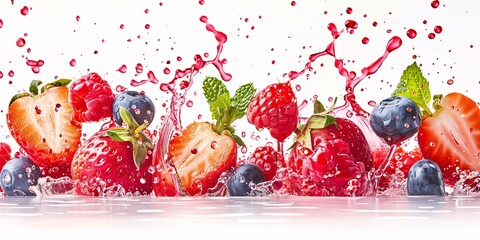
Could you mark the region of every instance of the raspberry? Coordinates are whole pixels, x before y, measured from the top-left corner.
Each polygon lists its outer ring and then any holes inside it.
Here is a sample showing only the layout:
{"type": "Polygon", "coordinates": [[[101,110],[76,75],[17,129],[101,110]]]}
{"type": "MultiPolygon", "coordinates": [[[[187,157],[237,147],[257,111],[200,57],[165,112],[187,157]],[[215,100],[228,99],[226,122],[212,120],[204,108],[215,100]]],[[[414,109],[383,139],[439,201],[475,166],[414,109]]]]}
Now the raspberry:
{"type": "Polygon", "coordinates": [[[257,129],[267,128],[269,130],[272,137],[281,142],[291,135],[296,128],[298,121],[298,110],[296,97],[289,83],[276,83],[268,86],[252,98],[247,110],[247,117],[249,122],[255,125],[257,129]]]}
{"type": "MultiPolygon", "coordinates": [[[[419,148],[417,147],[410,151],[405,151],[402,147],[398,146],[391,160],[387,166],[384,172],[378,180],[377,186],[379,192],[383,192],[389,188],[402,187],[399,185],[406,185],[405,181],[407,178],[410,167],[416,162],[423,159],[422,155],[419,148]]],[[[372,152],[372,156],[374,160],[375,167],[378,167],[382,161],[384,161],[388,154],[388,149],[377,149],[372,152]]]]}
{"type": "Polygon", "coordinates": [[[281,155],[270,146],[263,146],[255,149],[254,153],[247,159],[247,163],[251,163],[256,165],[260,167],[265,174],[267,181],[271,180],[276,175],[278,168],[285,167],[285,163],[281,155]]]}
{"type": "Polygon", "coordinates": [[[103,80],[97,73],[90,73],[73,82],[69,89],[69,102],[72,106],[74,111],[73,121],[77,122],[96,122],[112,116],[112,105],[115,97],[110,86],[107,81],[103,80]]]}
{"type": "Polygon", "coordinates": [[[365,195],[368,189],[368,181],[364,164],[360,161],[355,161],[346,142],[338,139],[326,140],[319,143],[313,152],[301,157],[302,164],[301,173],[304,176],[309,178],[314,182],[318,189],[314,191],[309,191],[316,195],[327,196],[361,196],[365,195]]]}

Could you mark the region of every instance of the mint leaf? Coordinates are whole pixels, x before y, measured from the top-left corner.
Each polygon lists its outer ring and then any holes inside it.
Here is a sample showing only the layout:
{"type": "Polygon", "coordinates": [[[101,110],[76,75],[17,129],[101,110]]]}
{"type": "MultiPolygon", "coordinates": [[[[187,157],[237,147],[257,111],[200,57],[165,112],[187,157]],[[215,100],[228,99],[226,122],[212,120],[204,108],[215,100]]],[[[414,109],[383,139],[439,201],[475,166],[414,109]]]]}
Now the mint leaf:
{"type": "Polygon", "coordinates": [[[210,103],[210,110],[212,113],[212,118],[218,121],[226,122],[227,119],[223,119],[224,115],[229,113],[230,104],[230,98],[228,90],[227,92],[222,94],[223,95],[218,96],[216,100],[210,103]]]}
{"type": "Polygon", "coordinates": [[[416,62],[406,68],[403,73],[400,81],[396,89],[391,96],[403,96],[408,98],[415,102],[418,106],[426,111],[431,115],[431,111],[428,107],[428,105],[431,100],[431,95],[429,87],[429,83],[422,73],[416,62]]]}
{"type": "Polygon", "coordinates": [[[217,100],[220,96],[226,93],[228,93],[228,90],[225,85],[222,81],[214,77],[209,77],[207,76],[203,83],[203,91],[208,103],[211,104],[217,100]]]}
{"type": "Polygon", "coordinates": [[[246,109],[251,99],[255,93],[256,91],[253,85],[253,83],[249,83],[239,87],[236,91],[235,94],[231,100],[232,104],[232,108],[233,107],[237,108],[240,112],[244,112],[246,109]]]}

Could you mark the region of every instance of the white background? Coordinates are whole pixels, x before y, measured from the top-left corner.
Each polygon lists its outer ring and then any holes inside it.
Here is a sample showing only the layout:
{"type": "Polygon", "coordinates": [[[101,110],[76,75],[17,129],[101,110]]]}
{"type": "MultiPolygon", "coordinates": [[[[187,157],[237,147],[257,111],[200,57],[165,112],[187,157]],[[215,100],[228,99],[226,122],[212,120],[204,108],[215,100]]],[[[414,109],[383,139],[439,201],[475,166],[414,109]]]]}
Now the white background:
{"type": "MultiPolygon", "coordinates": [[[[198,1],[165,1],[161,1],[91,0],[80,1],[68,0],[60,1],[52,0],[20,1],[0,0],[0,18],[4,22],[0,32],[0,70],[4,76],[0,80],[0,141],[8,141],[13,148],[17,148],[9,134],[5,118],[11,96],[27,87],[32,79],[40,79],[47,83],[57,77],[75,79],[91,71],[99,72],[113,86],[121,85],[133,90],[143,90],[156,101],[157,117],[153,123],[157,128],[161,122],[159,118],[166,112],[161,105],[171,97],[160,91],[158,85],[148,84],[138,87],[130,87],[130,79],[147,79],[147,72],[152,70],[161,82],[171,81],[175,70],[190,67],[195,54],[209,53],[211,58],[215,53],[217,43],[212,34],[205,29],[205,24],[198,20],[204,14],[214,26],[228,36],[222,56],[228,60],[225,70],[233,75],[233,79],[226,84],[232,92],[241,84],[253,81],[257,90],[277,81],[286,81],[281,75],[292,70],[300,71],[307,60],[309,54],[322,51],[332,39],[327,29],[328,22],[335,23],[339,29],[343,29],[346,20],[356,20],[359,26],[353,34],[344,33],[336,43],[337,56],[345,61],[347,69],[358,72],[385,52],[385,45],[393,35],[403,38],[403,46],[391,54],[377,73],[359,85],[356,90],[359,101],[366,110],[373,109],[366,103],[370,100],[378,102],[389,96],[398,82],[404,68],[413,62],[413,55],[417,55],[417,61],[430,82],[433,93],[462,92],[479,102],[480,80],[477,76],[480,45],[479,37],[480,3],[474,0],[442,1],[437,9],[432,8],[429,0],[383,1],[361,1],[297,0],[293,7],[290,0],[270,1],[247,0],[241,1],[207,0],[202,6],[198,1]],[[26,63],[26,58],[46,61],[39,74],[34,74],[26,63]],[[444,30],[433,39],[426,37],[439,24],[444,30]],[[410,27],[418,32],[416,39],[409,39],[405,34],[410,27]],[[14,43],[26,33],[26,45],[20,48],[14,43]],[[135,67],[140,62],[145,70],[136,76],[135,67]],[[19,11],[25,6],[32,8],[25,17],[19,11]],[[124,63],[128,69],[125,74],[116,71],[124,63]],[[361,42],[362,37],[367,37],[371,40],[366,45],[361,42]],[[168,76],[162,72],[166,66],[172,71],[168,76]],[[76,67],[69,66],[70,59],[76,59],[76,67]],[[352,14],[345,13],[348,6],[354,10],[352,14]],[[15,72],[14,78],[7,75],[10,69],[15,72]],[[454,79],[452,86],[447,84],[448,79],[454,79]],[[145,24],[150,24],[150,29],[145,29],[145,24]],[[183,58],[180,62],[176,60],[177,56],[183,58]],[[377,28],[371,25],[377,21],[377,28]],[[76,16],[81,17],[77,23],[76,16]]],[[[330,97],[342,96],[345,81],[335,70],[332,57],[323,57],[313,64],[314,70],[318,72],[307,80],[304,76],[292,82],[301,86],[301,90],[297,92],[298,101],[310,101],[315,94],[324,102],[330,97]]],[[[201,91],[201,83],[205,75],[219,76],[214,67],[209,65],[198,75],[188,97],[194,104],[192,108],[183,108],[184,125],[196,119],[201,113],[203,122],[211,119],[201,91]]],[[[250,137],[258,135],[245,118],[237,121],[238,130],[246,132],[246,145],[255,146],[261,144],[250,137]]],[[[89,134],[97,129],[97,124],[86,124],[83,129],[89,134]]],[[[268,134],[263,131],[260,141],[271,141],[268,134]]],[[[301,114],[310,113],[311,103],[301,114]]]]}

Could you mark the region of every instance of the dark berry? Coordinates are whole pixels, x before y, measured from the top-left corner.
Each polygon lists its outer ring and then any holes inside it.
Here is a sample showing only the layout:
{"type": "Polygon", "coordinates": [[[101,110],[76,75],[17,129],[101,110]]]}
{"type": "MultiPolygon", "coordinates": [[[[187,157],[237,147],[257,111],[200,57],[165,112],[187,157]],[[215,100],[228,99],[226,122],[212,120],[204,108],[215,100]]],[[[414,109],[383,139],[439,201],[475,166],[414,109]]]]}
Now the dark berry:
{"type": "Polygon", "coordinates": [[[417,162],[410,168],[408,175],[407,186],[407,190],[409,195],[434,195],[445,196],[445,187],[443,178],[442,173],[439,166],[433,161],[424,159],[417,162]]]}
{"type": "Polygon", "coordinates": [[[234,173],[228,180],[227,185],[228,191],[230,196],[248,196],[255,195],[255,192],[252,192],[251,184],[258,184],[266,181],[265,175],[262,171],[257,165],[253,164],[246,163],[241,165],[236,168],[234,173]]]}
{"type": "Polygon", "coordinates": [[[1,172],[0,177],[0,184],[4,192],[9,196],[35,196],[35,193],[29,190],[29,186],[36,186],[38,179],[41,175],[41,171],[39,167],[34,164],[29,158],[25,157],[21,157],[19,158],[14,158],[6,163],[1,172]]]}
{"type": "Polygon", "coordinates": [[[136,121],[140,125],[144,123],[151,124],[153,120],[155,112],[155,108],[154,104],[150,98],[144,94],[134,91],[127,91],[118,95],[115,99],[113,105],[113,116],[114,120],[118,125],[122,125],[123,121],[120,116],[120,106],[121,106],[127,109],[136,121]]]}
{"type": "Polygon", "coordinates": [[[378,136],[382,138],[390,145],[396,144],[413,136],[419,129],[421,122],[421,113],[419,107],[411,100],[405,97],[399,96],[388,98],[380,102],[372,111],[370,118],[370,124],[373,130],[378,136]]]}

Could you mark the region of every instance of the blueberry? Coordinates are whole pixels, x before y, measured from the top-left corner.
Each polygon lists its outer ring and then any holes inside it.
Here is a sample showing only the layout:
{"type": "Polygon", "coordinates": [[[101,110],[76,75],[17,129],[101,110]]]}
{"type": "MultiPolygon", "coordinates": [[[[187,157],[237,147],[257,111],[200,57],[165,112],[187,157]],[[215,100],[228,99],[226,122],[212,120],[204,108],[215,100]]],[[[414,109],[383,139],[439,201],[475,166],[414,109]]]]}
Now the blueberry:
{"type": "Polygon", "coordinates": [[[155,112],[155,108],[154,104],[150,98],[146,95],[135,91],[125,91],[118,95],[115,99],[113,105],[113,116],[114,120],[118,125],[122,125],[123,121],[120,115],[120,106],[125,107],[130,113],[137,122],[139,124],[147,123],[151,124],[153,120],[155,112]]]}
{"type": "Polygon", "coordinates": [[[445,187],[443,178],[442,173],[439,166],[433,161],[424,159],[417,162],[410,168],[408,175],[407,186],[407,190],[409,195],[434,195],[445,196],[445,187]]]}
{"type": "Polygon", "coordinates": [[[30,186],[36,186],[38,179],[41,175],[41,171],[39,167],[34,164],[29,158],[25,157],[21,157],[19,158],[14,158],[8,161],[4,166],[1,172],[0,177],[0,183],[1,187],[5,193],[9,196],[35,196],[35,193],[31,192],[29,189],[30,186]]]}
{"type": "Polygon", "coordinates": [[[246,196],[255,195],[255,192],[251,192],[252,190],[249,184],[258,184],[266,181],[265,175],[261,169],[257,165],[253,164],[242,164],[236,168],[234,173],[228,180],[227,185],[228,191],[230,196],[246,196]]]}
{"type": "Polygon", "coordinates": [[[421,122],[421,111],[415,102],[405,97],[398,96],[385,99],[378,104],[372,111],[370,118],[370,124],[373,130],[378,136],[382,138],[390,145],[396,144],[413,136],[419,129],[421,122]]]}

